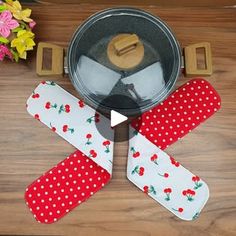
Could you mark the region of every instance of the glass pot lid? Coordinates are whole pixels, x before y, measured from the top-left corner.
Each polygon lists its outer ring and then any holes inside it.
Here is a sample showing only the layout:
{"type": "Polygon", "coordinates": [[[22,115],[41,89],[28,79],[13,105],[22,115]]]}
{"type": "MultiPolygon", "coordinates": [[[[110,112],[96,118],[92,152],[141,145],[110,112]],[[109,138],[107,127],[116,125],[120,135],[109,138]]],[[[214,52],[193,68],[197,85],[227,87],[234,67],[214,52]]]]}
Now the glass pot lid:
{"type": "MultiPolygon", "coordinates": [[[[75,88],[88,104],[94,107],[95,109],[99,107],[103,112],[108,113],[113,109],[118,111],[128,116],[132,116],[139,112],[144,112],[162,101],[171,91],[178,77],[181,65],[181,53],[179,45],[173,34],[164,22],[148,13],[141,10],[130,8],[113,8],[98,13],[92,16],[77,29],[72,38],[68,51],[68,65],[70,78],[75,88]],[[122,68],[114,63],[109,56],[108,49],[113,39],[120,35],[135,35],[138,37],[131,40],[134,44],[128,45],[137,49],[137,40],[143,47],[143,54],[140,60],[135,57],[129,62],[139,61],[137,65],[130,68],[122,68]],[[106,98],[113,95],[121,97],[115,101],[106,98]],[[133,106],[134,103],[129,103],[127,97],[132,99],[138,106],[133,106]]],[[[139,55],[132,49],[126,53],[125,59],[129,55],[139,55]]],[[[116,45],[118,49],[123,44],[122,51],[125,47],[127,42],[121,41],[116,45]]],[[[124,64],[127,62],[117,56],[119,61],[124,64]]]]}

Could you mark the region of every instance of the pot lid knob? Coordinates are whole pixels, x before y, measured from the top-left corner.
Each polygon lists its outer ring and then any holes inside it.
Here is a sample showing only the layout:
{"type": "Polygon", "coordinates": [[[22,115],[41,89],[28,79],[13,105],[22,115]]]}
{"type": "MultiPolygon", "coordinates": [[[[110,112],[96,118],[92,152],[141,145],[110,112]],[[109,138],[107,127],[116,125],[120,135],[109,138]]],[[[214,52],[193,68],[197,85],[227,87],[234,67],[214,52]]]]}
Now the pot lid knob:
{"type": "Polygon", "coordinates": [[[112,64],[116,66],[121,69],[131,69],[139,65],[142,60],[144,56],[144,48],[143,44],[139,39],[139,37],[135,34],[117,34],[109,43],[107,49],[107,53],[108,57],[112,64]]]}

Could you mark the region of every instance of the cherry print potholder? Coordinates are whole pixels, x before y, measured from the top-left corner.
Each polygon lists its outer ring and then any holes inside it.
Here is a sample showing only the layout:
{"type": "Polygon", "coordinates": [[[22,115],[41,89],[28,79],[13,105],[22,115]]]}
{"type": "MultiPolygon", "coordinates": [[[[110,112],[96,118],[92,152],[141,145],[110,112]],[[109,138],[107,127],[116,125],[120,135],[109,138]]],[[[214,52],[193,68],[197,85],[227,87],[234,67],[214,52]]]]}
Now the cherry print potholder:
{"type": "Polygon", "coordinates": [[[188,133],[215,113],[221,107],[221,101],[220,97],[210,83],[203,79],[199,78],[200,79],[194,79],[188,82],[175,91],[163,102],[152,109],[144,113],[139,117],[131,122],[133,128],[139,127],[139,132],[156,145],[163,150],[170,145],[188,133]]]}
{"type": "Polygon", "coordinates": [[[38,120],[45,124],[54,132],[58,134],[74,146],[80,150],[72,154],[66,159],[31,184],[27,189],[25,196],[26,202],[34,216],[39,222],[46,223],[51,223],[56,221],[73,208],[88,198],[106,184],[111,177],[112,171],[113,149],[114,132],[110,125],[110,121],[105,117],[73,96],[51,81],[44,81],[34,91],[27,102],[27,111],[38,120]],[[106,140],[97,130],[95,124],[99,122],[109,136],[109,140],[106,140]]]}
{"type": "Polygon", "coordinates": [[[104,186],[110,179],[110,174],[104,169],[88,157],[84,155],[81,151],[77,150],[53,168],[36,180],[26,189],[25,196],[26,202],[37,221],[43,223],[51,223],[55,222],[60,218],[94,194],[104,186]]]}
{"type": "MultiPolygon", "coordinates": [[[[147,139],[142,134],[138,133],[129,140],[129,150],[127,172],[127,178],[143,191],[170,211],[183,220],[192,220],[197,218],[202,208],[203,208],[209,197],[209,190],[207,184],[197,176],[196,176],[186,169],[172,157],[167,154],[147,139]]],[[[130,133],[134,132],[134,128],[130,128],[130,133]]]]}
{"type": "MultiPolygon", "coordinates": [[[[79,149],[31,184],[26,190],[25,197],[27,204],[37,220],[43,223],[51,223],[56,221],[76,206],[83,202],[101,188],[110,180],[112,171],[113,147],[114,133],[109,120],[79,100],[68,93],[53,82],[47,81],[41,83],[35,90],[27,102],[27,109],[31,115],[45,124],[70,143],[79,149]],[[110,136],[109,140],[105,140],[96,129],[95,122],[100,123],[110,136]]],[[[209,83],[202,79],[195,79],[184,85],[173,93],[162,103],[133,121],[129,131],[136,134],[129,142],[129,151],[127,173],[129,180],[154,199],[183,220],[191,220],[197,218],[209,196],[209,190],[205,182],[182,166],[172,157],[161,151],[189,132],[220,108],[220,100],[219,96],[209,83]],[[135,128],[142,125],[138,133],[135,128]]]]}
{"type": "Polygon", "coordinates": [[[104,116],[98,113],[92,108],[89,106],[84,104],[82,100],[79,100],[63,89],[55,83],[51,81],[46,81],[39,84],[27,101],[27,111],[33,116],[49,127],[53,131],[80,150],[87,156],[92,158],[96,163],[104,168],[111,174],[112,170],[113,150],[113,141],[109,141],[109,140],[114,140],[114,131],[110,125],[110,120],[104,116]],[[96,127],[96,123],[100,125],[101,128],[109,139],[105,140],[96,127]]]}
{"type": "Polygon", "coordinates": [[[206,183],[183,167],[173,157],[169,156],[162,150],[169,146],[195,128],[213,114],[220,108],[221,102],[220,97],[211,85],[206,81],[202,79],[195,79],[185,84],[174,92],[163,102],[134,120],[130,127],[130,132],[135,132],[136,136],[129,140],[129,152],[127,172],[127,176],[130,181],[181,219],[190,220],[197,218],[201,210],[205,204],[209,196],[209,190],[206,183]],[[136,126],[141,128],[135,131],[136,126]]]}

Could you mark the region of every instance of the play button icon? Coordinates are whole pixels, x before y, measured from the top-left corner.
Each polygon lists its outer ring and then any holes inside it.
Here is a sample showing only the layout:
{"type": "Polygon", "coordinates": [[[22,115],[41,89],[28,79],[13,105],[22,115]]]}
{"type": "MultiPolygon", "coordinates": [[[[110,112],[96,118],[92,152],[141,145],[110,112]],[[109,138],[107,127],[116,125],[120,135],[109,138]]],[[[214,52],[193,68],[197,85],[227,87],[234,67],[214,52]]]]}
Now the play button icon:
{"type": "Polygon", "coordinates": [[[123,115],[120,113],[114,110],[111,110],[110,119],[111,123],[111,127],[114,127],[122,123],[127,120],[128,120],[128,117],[123,115]]]}
{"type": "MultiPolygon", "coordinates": [[[[132,120],[142,115],[137,102],[129,96],[123,95],[111,95],[105,97],[99,104],[96,110],[97,112],[102,114],[111,120],[106,122],[110,122],[109,126],[105,125],[104,126],[104,122],[99,122],[95,123],[96,127],[99,132],[104,138],[108,140],[112,140],[110,136],[111,134],[110,129],[113,129],[115,132],[115,142],[121,142],[126,141],[133,137],[137,133],[131,133],[129,136],[128,127],[132,120]]],[[[137,126],[135,127],[138,131],[142,123],[141,119],[137,126]]]]}

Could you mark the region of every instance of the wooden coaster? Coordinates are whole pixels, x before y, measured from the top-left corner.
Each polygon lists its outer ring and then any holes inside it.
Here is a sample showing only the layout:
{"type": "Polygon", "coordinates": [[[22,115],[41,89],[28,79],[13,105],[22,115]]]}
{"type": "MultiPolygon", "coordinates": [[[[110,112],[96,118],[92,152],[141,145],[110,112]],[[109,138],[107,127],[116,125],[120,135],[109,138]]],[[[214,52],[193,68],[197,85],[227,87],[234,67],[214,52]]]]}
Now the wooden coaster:
{"type": "Polygon", "coordinates": [[[114,37],[109,43],[107,49],[107,55],[112,64],[116,66],[121,69],[131,69],[135,67],[140,64],[144,56],[144,48],[143,44],[139,39],[137,35],[133,34],[119,34],[114,37]]]}

